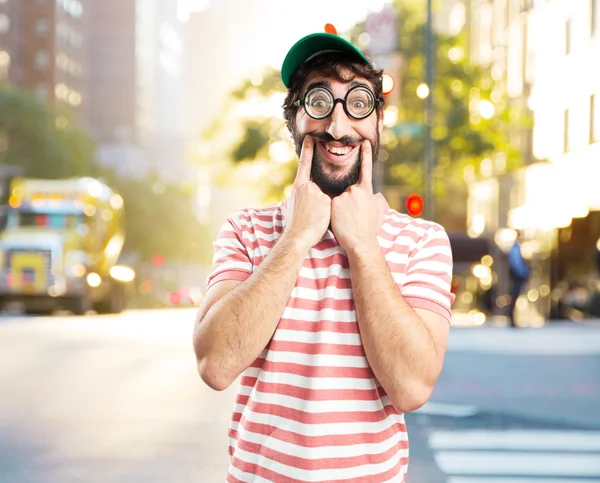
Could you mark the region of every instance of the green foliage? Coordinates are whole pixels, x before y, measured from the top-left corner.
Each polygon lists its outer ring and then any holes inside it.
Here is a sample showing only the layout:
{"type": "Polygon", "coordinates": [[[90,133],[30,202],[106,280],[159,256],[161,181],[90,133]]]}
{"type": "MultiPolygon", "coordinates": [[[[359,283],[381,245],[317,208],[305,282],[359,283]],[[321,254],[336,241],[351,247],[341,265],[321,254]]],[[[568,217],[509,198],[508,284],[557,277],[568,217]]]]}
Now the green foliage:
{"type": "Polygon", "coordinates": [[[245,81],[242,85],[231,93],[232,98],[239,101],[246,99],[250,94],[255,93],[263,96],[267,96],[274,92],[285,91],[285,88],[281,79],[279,71],[270,67],[262,75],[254,77],[245,81]]]}
{"type": "Polygon", "coordinates": [[[29,92],[4,84],[0,89],[0,164],[5,165],[21,166],[24,176],[53,179],[75,176],[81,176],[89,174],[92,167],[94,152],[94,143],[69,117],[68,113],[57,106],[46,104],[29,92]]]}
{"type": "Polygon", "coordinates": [[[164,183],[153,177],[140,180],[119,177],[109,170],[98,168],[97,176],[102,178],[124,198],[126,229],[126,240],[124,251],[137,253],[143,261],[149,262],[154,254],[160,253],[165,256],[168,263],[185,261],[203,263],[209,262],[212,255],[211,241],[208,237],[206,227],[199,222],[194,212],[192,194],[181,187],[164,183]]]}
{"type": "MultiPolygon", "coordinates": [[[[436,163],[434,189],[437,201],[436,206],[437,220],[445,224],[463,227],[467,192],[467,186],[464,180],[464,172],[467,167],[474,173],[478,172],[482,160],[488,157],[501,172],[515,169],[521,165],[520,153],[509,142],[510,126],[515,127],[514,114],[487,70],[469,61],[466,35],[453,36],[437,33],[435,37],[434,84],[434,114],[432,135],[434,142],[436,163]],[[477,112],[477,105],[483,101],[488,108],[493,105],[493,114],[488,120],[477,112]]],[[[425,102],[416,95],[417,87],[425,81],[425,26],[417,12],[396,2],[399,22],[399,48],[402,53],[404,62],[399,84],[401,104],[399,111],[398,123],[424,123],[425,102]]],[[[407,191],[423,191],[424,137],[401,136],[387,137],[386,149],[389,153],[385,184],[401,186],[407,191]]],[[[521,127],[526,127],[526,121],[522,113],[516,112],[521,118],[521,127]]]]}
{"type": "Polygon", "coordinates": [[[269,142],[269,138],[268,121],[247,121],[244,126],[244,135],[233,151],[232,156],[233,161],[238,162],[243,160],[254,159],[265,145],[269,142]]]}

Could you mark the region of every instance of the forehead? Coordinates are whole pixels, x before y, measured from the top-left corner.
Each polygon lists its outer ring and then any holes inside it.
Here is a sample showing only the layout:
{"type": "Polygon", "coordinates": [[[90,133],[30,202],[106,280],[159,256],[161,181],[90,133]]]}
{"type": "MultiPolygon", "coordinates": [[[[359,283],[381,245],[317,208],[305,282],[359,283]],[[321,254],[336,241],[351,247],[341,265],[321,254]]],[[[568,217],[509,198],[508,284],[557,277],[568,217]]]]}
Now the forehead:
{"type": "Polygon", "coordinates": [[[324,75],[319,73],[309,74],[306,79],[302,87],[302,93],[312,84],[317,83],[321,83],[329,87],[333,91],[347,91],[356,85],[367,85],[371,90],[375,90],[373,84],[365,78],[354,74],[350,69],[343,69],[341,72],[341,77],[346,80],[340,80],[336,77],[324,75]]]}

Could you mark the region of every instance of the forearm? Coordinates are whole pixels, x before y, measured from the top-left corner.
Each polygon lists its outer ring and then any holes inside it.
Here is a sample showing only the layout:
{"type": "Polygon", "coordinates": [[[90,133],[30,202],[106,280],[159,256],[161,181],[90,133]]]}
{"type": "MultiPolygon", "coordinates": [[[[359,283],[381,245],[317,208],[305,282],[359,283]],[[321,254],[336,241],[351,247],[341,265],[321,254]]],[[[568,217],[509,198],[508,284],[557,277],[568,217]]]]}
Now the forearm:
{"type": "Polygon", "coordinates": [[[425,324],[403,298],[398,289],[378,245],[376,245],[348,253],[354,299],[362,342],[367,359],[375,375],[396,407],[403,412],[408,412],[423,404],[429,396],[439,373],[437,365],[436,348],[433,338],[425,324]]]}
{"type": "Polygon", "coordinates": [[[202,377],[213,389],[222,390],[229,386],[260,354],[270,341],[296,282],[308,249],[306,249],[284,234],[273,248],[257,270],[246,280],[216,302],[202,317],[195,330],[194,337],[194,345],[202,377]]]}

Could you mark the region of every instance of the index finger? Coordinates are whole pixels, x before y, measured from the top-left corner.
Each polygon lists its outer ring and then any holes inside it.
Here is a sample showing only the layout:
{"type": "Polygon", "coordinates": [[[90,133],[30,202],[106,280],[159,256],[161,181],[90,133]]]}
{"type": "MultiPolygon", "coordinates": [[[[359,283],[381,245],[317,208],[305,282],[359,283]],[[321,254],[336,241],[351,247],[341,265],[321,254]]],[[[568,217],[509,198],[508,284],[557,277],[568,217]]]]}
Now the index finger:
{"type": "Polygon", "coordinates": [[[372,148],[370,140],[364,140],[361,146],[361,154],[362,158],[361,163],[361,170],[358,185],[367,189],[372,192],[373,188],[372,183],[372,173],[373,169],[372,154],[372,148]]]}
{"type": "Polygon", "coordinates": [[[298,169],[294,183],[295,186],[302,186],[310,181],[310,175],[311,171],[314,147],[314,140],[312,136],[306,135],[304,138],[300,155],[298,169]]]}

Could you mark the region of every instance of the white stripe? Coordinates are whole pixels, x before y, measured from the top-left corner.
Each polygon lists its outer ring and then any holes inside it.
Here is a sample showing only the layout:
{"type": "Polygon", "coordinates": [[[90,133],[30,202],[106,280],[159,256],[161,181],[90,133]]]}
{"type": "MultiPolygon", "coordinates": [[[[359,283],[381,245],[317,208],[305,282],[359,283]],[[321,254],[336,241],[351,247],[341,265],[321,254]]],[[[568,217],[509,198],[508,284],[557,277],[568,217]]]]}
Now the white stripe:
{"type": "Polygon", "coordinates": [[[259,476],[243,472],[235,467],[230,463],[229,469],[229,473],[236,478],[241,481],[249,483],[272,483],[272,480],[267,480],[259,476]]]}
{"type": "Polygon", "coordinates": [[[273,215],[272,218],[266,221],[262,220],[257,217],[252,218],[250,221],[241,218],[237,221],[240,227],[247,228],[253,228],[256,226],[260,226],[266,229],[272,229],[274,226],[281,227],[283,226],[282,220],[278,220],[273,215]]]}
{"type": "Polygon", "coordinates": [[[429,299],[436,302],[446,308],[450,309],[449,305],[449,301],[447,297],[436,291],[432,289],[425,288],[421,285],[409,285],[413,281],[409,275],[405,281],[405,285],[401,287],[401,292],[404,297],[413,297],[420,298],[429,299]]]}
{"type": "Polygon", "coordinates": [[[269,233],[265,233],[261,231],[256,231],[251,234],[244,231],[244,240],[246,243],[257,243],[257,240],[260,239],[264,241],[271,242],[281,235],[275,231],[269,233]]]}
{"type": "Polygon", "coordinates": [[[320,250],[314,247],[310,249],[308,253],[307,258],[312,259],[312,258],[317,259],[322,259],[336,255],[342,255],[346,257],[345,253],[342,248],[338,245],[332,247],[320,250]]]}
{"type": "Polygon", "coordinates": [[[318,390],[325,390],[329,389],[340,390],[370,390],[377,389],[373,379],[344,378],[342,377],[306,377],[293,374],[281,373],[261,372],[259,379],[264,382],[279,384],[285,384],[307,389],[318,390]]]}
{"type": "Polygon", "coordinates": [[[434,246],[425,246],[420,248],[415,254],[412,260],[413,262],[417,262],[420,264],[427,264],[432,258],[434,259],[441,255],[452,257],[452,253],[449,245],[443,246],[438,244],[434,246]]]}
{"type": "MultiPolygon", "coordinates": [[[[450,286],[447,280],[441,278],[441,274],[438,272],[430,274],[421,273],[417,274],[407,277],[408,281],[418,277],[418,282],[426,284],[430,284],[441,289],[442,291],[449,292],[450,286]]],[[[433,290],[428,287],[422,287],[423,290],[433,290]]]]}
{"type": "Polygon", "coordinates": [[[600,452],[600,432],[539,430],[506,430],[502,431],[480,430],[469,430],[465,431],[434,431],[428,439],[432,449],[485,449],[558,451],[563,450],[567,451],[600,452]]]}
{"type": "MultiPolygon", "coordinates": [[[[408,263],[408,250],[405,252],[390,251],[385,254],[385,260],[391,263],[405,265],[408,263]]],[[[404,251],[407,249],[403,247],[404,251]]]]}
{"type": "Polygon", "coordinates": [[[529,452],[525,453],[515,452],[491,453],[476,451],[467,451],[461,452],[453,451],[436,453],[434,457],[439,468],[448,475],[475,475],[479,474],[490,475],[572,476],[600,477],[600,457],[596,454],[585,455],[581,454],[570,454],[562,452],[552,453],[545,453],[529,452]]]}
{"type": "Polygon", "coordinates": [[[320,301],[326,298],[331,298],[337,300],[352,300],[352,290],[349,288],[345,288],[341,289],[334,286],[328,286],[323,289],[316,289],[296,286],[292,292],[292,297],[301,298],[307,300],[320,301]]]}
{"type": "Polygon", "coordinates": [[[314,310],[301,309],[297,308],[286,307],[281,317],[304,322],[318,322],[324,320],[332,322],[356,322],[356,315],[354,310],[351,311],[347,310],[337,310],[330,308],[324,308],[318,311],[314,310]]]}
{"type": "Polygon", "coordinates": [[[477,476],[473,477],[450,477],[446,483],[586,483],[584,482],[593,483],[599,480],[583,480],[579,478],[575,479],[567,478],[568,479],[560,478],[553,478],[550,480],[544,477],[539,478],[535,477],[527,477],[523,478],[517,477],[511,477],[507,478],[503,477],[496,477],[477,476]]]}
{"type": "Polygon", "coordinates": [[[320,343],[325,344],[362,346],[361,336],[357,333],[343,333],[323,331],[315,332],[310,332],[293,330],[277,329],[273,336],[273,340],[307,343],[311,343],[315,344],[320,343]]]}
{"type": "Polygon", "coordinates": [[[289,430],[307,436],[349,435],[365,433],[379,433],[388,429],[397,423],[404,424],[404,415],[391,414],[384,420],[376,422],[344,422],[334,423],[306,424],[275,415],[265,414],[253,412],[249,407],[237,404],[235,404],[233,411],[242,414],[248,421],[289,430]]]}
{"type": "MultiPolygon", "coordinates": [[[[365,455],[373,455],[382,453],[394,447],[398,442],[407,440],[406,434],[397,432],[392,435],[389,439],[379,443],[367,444],[357,444],[340,447],[341,446],[330,446],[306,447],[283,441],[275,437],[267,438],[263,435],[247,431],[242,426],[239,439],[249,442],[259,444],[266,448],[296,457],[313,460],[318,460],[326,458],[342,458],[359,457],[365,455]]],[[[398,449],[398,453],[403,457],[408,457],[408,449],[398,449]]]]}
{"type": "Polygon", "coordinates": [[[391,272],[392,277],[396,285],[400,287],[401,288],[406,282],[407,276],[406,272],[391,272]]]}
{"type": "Polygon", "coordinates": [[[369,367],[366,357],[358,356],[342,356],[326,354],[322,354],[308,355],[295,352],[279,351],[269,351],[265,359],[273,362],[292,363],[306,365],[329,367],[355,367],[360,368],[369,367]]]}
{"type": "Polygon", "coordinates": [[[367,465],[344,469],[339,468],[314,470],[306,470],[289,466],[272,460],[266,457],[249,453],[238,448],[235,453],[236,457],[245,462],[257,464],[262,467],[267,468],[288,478],[294,478],[311,482],[332,481],[330,480],[357,478],[385,472],[393,468],[398,465],[401,457],[400,454],[395,455],[390,459],[383,463],[374,465],[367,465]]]}
{"type": "MultiPolygon", "coordinates": [[[[469,417],[478,413],[478,409],[475,406],[439,403],[428,401],[425,405],[415,411],[417,413],[427,415],[434,415],[439,416],[439,415],[455,417],[469,417]]],[[[434,435],[444,432],[437,432],[434,435]]]]}
{"type": "Polygon", "coordinates": [[[300,271],[299,276],[309,279],[325,279],[333,275],[337,275],[340,278],[345,278],[350,279],[350,274],[349,269],[344,268],[339,264],[334,263],[326,267],[320,267],[308,268],[303,266],[300,271]]]}
{"type": "Polygon", "coordinates": [[[389,398],[387,397],[375,400],[352,400],[308,401],[289,396],[278,394],[271,394],[254,391],[254,388],[246,386],[240,388],[239,395],[248,395],[252,394],[252,400],[258,403],[279,405],[309,413],[346,412],[374,412],[383,409],[384,405],[389,404],[389,398]]]}
{"type": "MultiPolygon", "coordinates": [[[[441,274],[451,273],[452,267],[449,263],[433,260],[428,260],[426,266],[428,271],[435,273],[443,273],[441,274]]],[[[425,262],[421,261],[416,264],[421,271],[425,262]]],[[[413,268],[415,267],[410,267],[413,268]]]]}
{"type": "MultiPolygon", "coordinates": [[[[217,263],[222,261],[226,263],[231,260],[233,256],[241,254],[244,257],[246,257],[246,253],[245,248],[231,245],[232,246],[222,247],[215,251],[214,258],[217,263]]],[[[248,263],[250,266],[250,262],[245,262],[248,263]]]]}

